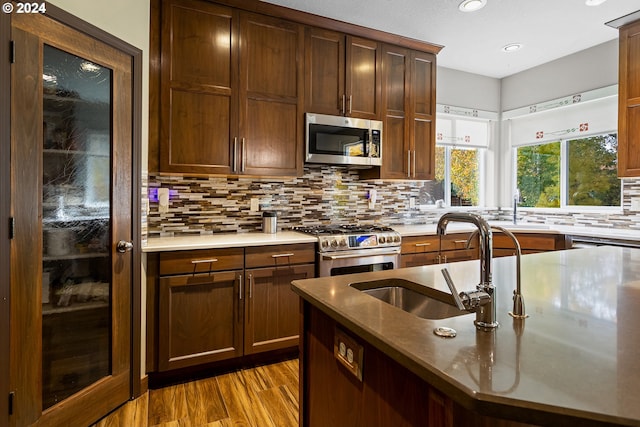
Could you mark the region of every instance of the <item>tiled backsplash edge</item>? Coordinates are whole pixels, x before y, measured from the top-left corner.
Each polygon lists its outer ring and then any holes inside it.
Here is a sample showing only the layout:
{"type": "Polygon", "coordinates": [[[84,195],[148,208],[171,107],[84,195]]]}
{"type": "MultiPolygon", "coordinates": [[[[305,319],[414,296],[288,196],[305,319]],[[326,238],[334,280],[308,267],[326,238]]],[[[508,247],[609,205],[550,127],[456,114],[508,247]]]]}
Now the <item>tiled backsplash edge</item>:
{"type": "MultiPolygon", "coordinates": [[[[227,177],[194,177],[179,175],[166,176],[150,173],[143,183],[143,190],[149,199],[142,203],[144,210],[143,238],[235,232],[260,231],[262,222],[262,211],[250,211],[252,197],[258,199],[262,210],[276,211],[278,215],[278,229],[283,230],[299,225],[370,223],[389,225],[401,225],[435,223],[444,210],[434,208],[423,210],[410,206],[410,199],[414,198],[416,206],[432,204],[432,183],[423,181],[360,181],[357,171],[343,167],[322,165],[306,167],[302,177],[285,178],[227,177]],[[157,196],[157,188],[168,188],[170,197],[166,212],[160,212],[157,196]],[[375,205],[370,209],[368,195],[372,189],[377,193],[375,205]]],[[[623,214],[588,213],[548,213],[538,214],[520,210],[519,219],[539,223],[640,229],[640,213],[630,211],[631,197],[640,195],[640,180],[628,180],[624,181],[623,214]]],[[[511,209],[478,209],[472,211],[491,219],[511,219],[511,209]]]]}

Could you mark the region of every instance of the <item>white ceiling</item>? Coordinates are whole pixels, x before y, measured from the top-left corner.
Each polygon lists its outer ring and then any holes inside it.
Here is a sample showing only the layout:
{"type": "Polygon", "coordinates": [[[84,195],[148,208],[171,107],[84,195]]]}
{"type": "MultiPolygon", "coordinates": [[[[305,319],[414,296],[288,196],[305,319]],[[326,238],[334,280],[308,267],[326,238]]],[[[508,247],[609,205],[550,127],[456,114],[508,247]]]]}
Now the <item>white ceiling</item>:
{"type": "Polygon", "coordinates": [[[640,0],[609,0],[598,6],[587,6],[583,0],[488,0],[484,8],[471,14],[458,11],[458,4],[463,0],[263,0],[271,3],[444,46],[438,57],[438,65],[445,67],[496,78],[504,77],[617,38],[618,30],[605,26],[605,22],[621,17],[640,9],[640,0]],[[505,53],[500,49],[508,43],[521,43],[525,46],[517,52],[505,53]]]}

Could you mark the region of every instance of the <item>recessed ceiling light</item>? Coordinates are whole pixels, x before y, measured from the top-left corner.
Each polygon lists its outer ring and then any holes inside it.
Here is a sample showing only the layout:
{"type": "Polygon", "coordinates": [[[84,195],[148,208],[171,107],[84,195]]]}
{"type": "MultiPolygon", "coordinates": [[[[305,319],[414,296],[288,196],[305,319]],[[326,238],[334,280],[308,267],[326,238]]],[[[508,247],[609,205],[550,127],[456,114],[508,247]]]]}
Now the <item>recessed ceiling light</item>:
{"type": "Polygon", "coordinates": [[[486,5],[486,0],[463,0],[459,5],[459,10],[465,12],[471,12],[476,11],[482,8],[486,5]]]}
{"type": "Polygon", "coordinates": [[[524,46],[520,43],[513,43],[505,45],[502,49],[502,51],[507,52],[513,52],[521,49],[524,46]]]}
{"type": "Polygon", "coordinates": [[[598,6],[605,2],[607,0],[585,0],[585,4],[588,6],[598,6]]]}

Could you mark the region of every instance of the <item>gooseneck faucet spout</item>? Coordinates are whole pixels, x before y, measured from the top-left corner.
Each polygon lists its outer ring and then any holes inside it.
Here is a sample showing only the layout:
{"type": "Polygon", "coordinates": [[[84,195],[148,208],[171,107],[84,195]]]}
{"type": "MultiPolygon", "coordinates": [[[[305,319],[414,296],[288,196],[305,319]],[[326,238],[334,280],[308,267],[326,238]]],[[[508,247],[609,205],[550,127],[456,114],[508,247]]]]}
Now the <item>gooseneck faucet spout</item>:
{"type": "Polygon", "coordinates": [[[440,237],[440,248],[442,236],[446,234],[446,229],[449,222],[457,222],[470,223],[477,226],[480,243],[479,251],[480,259],[480,282],[477,286],[476,291],[458,294],[454,284],[446,268],[442,272],[449,287],[454,295],[454,299],[459,308],[476,312],[476,319],[474,323],[478,329],[489,331],[495,329],[498,325],[496,318],[495,288],[492,283],[492,234],[491,227],[483,218],[476,214],[450,212],[442,215],[437,225],[437,233],[440,237]]]}

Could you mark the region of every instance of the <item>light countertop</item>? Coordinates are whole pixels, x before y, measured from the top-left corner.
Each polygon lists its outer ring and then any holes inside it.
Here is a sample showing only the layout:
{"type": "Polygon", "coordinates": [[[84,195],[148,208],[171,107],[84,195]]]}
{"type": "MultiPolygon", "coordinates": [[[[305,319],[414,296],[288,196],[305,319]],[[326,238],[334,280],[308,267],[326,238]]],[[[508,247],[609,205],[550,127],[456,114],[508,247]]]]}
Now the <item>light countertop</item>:
{"type": "MultiPolygon", "coordinates": [[[[532,422],[542,416],[551,426],[554,415],[560,414],[619,425],[640,426],[640,305],[640,249],[604,246],[595,248],[550,252],[522,256],[522,288],[529,317],[520,332],[510,315],[512,292],[515,286],[515,256],[493,259],[493,282],[496,287],[498,320],[501,326],[494,332],[475,331],[473,313],[442,320],[421,319],[350,287],[350,283],[393,278],[402,278],[433,289],[450,298],[450,293],[440,271],[440,265],[294,281],[293,286],[295,292],[398,362],[466,407],[484,413],[504,414],[506,418],[532,422]],[[432,333],[436,326],[453,327],[459,335],[451,339],[440,338],[432,333]]],[[[473,290],[479,279],[479,260],[446,264],[459,291],[473,290]]]]}
{"type": "MultiPolygon", "coordinates": [[[[293,231],[280,231],[273,234],[258,232],[236,233],[223,233],[207,235],[149,238],[146,245],[142,247],[143,252],[157,252],[179,250],[204,249],[257,246],[302,243],[313,243],[317,241],[316,237],[293,231]]],[[[640,231],[621,229],[609,229],[590,227],[547,225],[528,223],[515,224],[505,221],[489,221],[489,224],[501,226],[514,232],[524,233],[562,234],[585,237],[595,239],[608,239],[624,241],[633,241],[640,244],[640,231]]],[[[393,225],[392,228],[397,231],[404,237],[436,234],[436,224],[422,224],[420,225],[393,225]]],[[[472,231],[476,228],[472,224],[450,223],[447,228],[447,233],[472,231]]]]}
{"type": "Polygon", "coordinates": [[[292,231],[283,231],[271,234],[259,232],[237,233],[223,233],[207,235],[152,238],[148,239],[147,245],[142,248],[143,252],[155,252],[198,249],[207,249],[272,245],[306,243],[313,243],[317,242],[317,237],[312,236],[292,231]]]}

